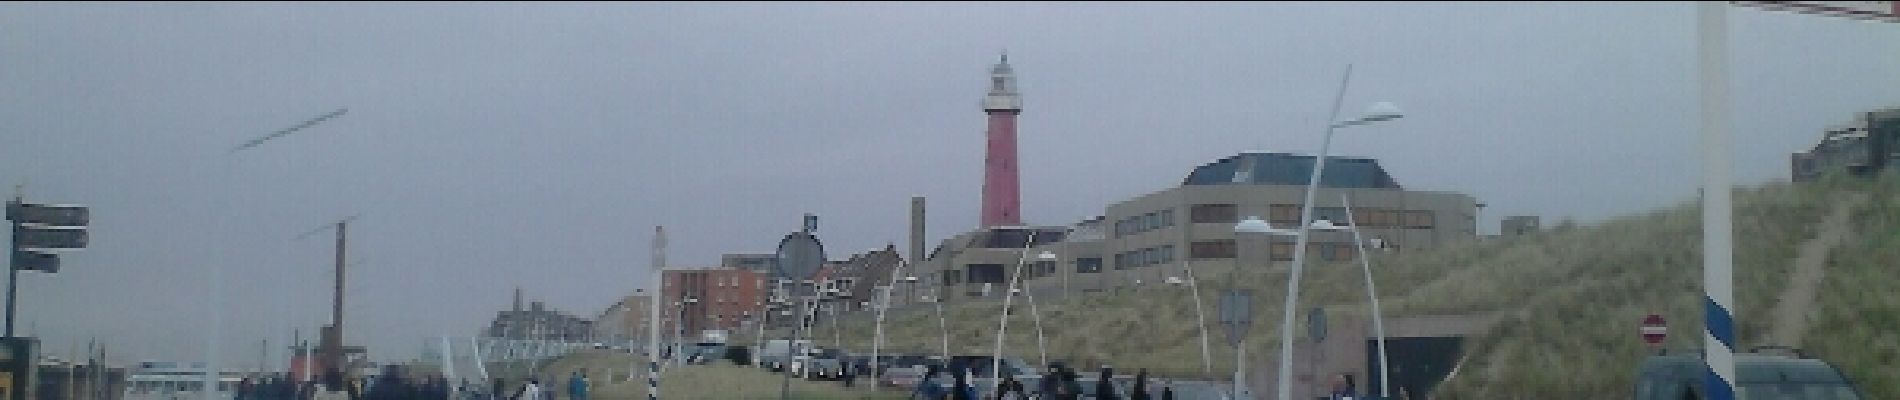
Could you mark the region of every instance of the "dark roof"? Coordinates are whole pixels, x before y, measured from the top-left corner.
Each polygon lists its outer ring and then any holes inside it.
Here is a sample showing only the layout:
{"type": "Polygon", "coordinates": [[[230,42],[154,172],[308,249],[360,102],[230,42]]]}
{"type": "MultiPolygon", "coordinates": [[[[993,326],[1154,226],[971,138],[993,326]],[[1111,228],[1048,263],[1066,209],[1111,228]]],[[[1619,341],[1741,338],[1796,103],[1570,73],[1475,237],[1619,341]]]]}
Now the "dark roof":
{"type": "MultiPolygon", "coordinates": [[[[1314,156],[1282,153],[1244,152],[1237,155],[1226,157],[1195,168],[1183,181],[1183,185],[1216,185],[1239,184],[1279,185],[1308,185],[1312,171],[1314,156]]],[[[1365,158],[1329,156],[1321,183],[1324,188],[1364,188],[1403,189],[1375,159],[1365,158]]]]}

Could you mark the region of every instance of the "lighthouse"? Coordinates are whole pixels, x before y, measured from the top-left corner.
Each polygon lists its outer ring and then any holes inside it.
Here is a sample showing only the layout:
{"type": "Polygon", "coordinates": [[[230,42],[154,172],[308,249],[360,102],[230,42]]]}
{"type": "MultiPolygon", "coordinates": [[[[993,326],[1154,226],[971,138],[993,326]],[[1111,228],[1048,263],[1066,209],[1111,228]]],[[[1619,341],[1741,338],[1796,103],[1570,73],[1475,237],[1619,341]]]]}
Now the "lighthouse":
{"type": "Polygon", "coordinates": [[[981,219],[981,227],[1021,226],[1020,201],[1020,190],[1017,151],[1017,118],[1021,111],[1022,103],[1016,85],[1016,79],[1004,53],[991,70],[991,88],[981,104],[988,118],[981,219]]]}

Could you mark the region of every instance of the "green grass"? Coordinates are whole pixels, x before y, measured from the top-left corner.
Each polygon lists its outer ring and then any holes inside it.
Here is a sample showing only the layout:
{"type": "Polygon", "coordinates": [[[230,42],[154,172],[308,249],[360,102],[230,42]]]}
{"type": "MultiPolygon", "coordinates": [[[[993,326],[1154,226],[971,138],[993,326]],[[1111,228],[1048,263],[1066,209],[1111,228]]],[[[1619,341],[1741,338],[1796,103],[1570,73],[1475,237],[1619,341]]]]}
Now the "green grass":
{"type": "Polygon", "coordinates": [[[1900,290],[1895,289],[1895,277],[1900,275],[1895,269],[1895,260],[1900,260],[1900,196],[1900,177],[1887,175],[1871,193],[1869,204],[1854,216],[1856,235],[1833,253],[1817,299],[1817,306],[1803,347],[1834,363],[1859,384],[1869,398],[1882,399],[1900,398],[1900,360],[1900,290]]]}
{"type": "MultiPolygon", "coordinates": [[[[1700,347],[1701,258],[1700,209],[1694,203],[1663,210],[1509,239],[1455,244],[1436,249],[1373,257],[1387,316],[1504,311],[1503,323],[1472,338],[1469,363],[1437,392],[1439,398],[1464,399],[1522,398],[1595,398],[1627,391],[1645,349],[1634,329],[1644,314],[1659,313],[1670,319],[1671,348],[1700,347]]],[[[1145,368],[1162,377],[1203,377],[1194,307],[1185,288],[1153,286],[1136,295],[1087,295],[1041,305],[1051,357],[1086,366],[1109,364],[1121,369],[1145,368]]],[[[1767,315],[1783,288],[1798,245],[1814,235],[1815,226],[1845,190],[1866,190],[1867,183],[1832,178],[1819,184],[1795,186],[1780,184],[1736,190],[1735,249],[1738,334],[1745,346],[1756,345],[1767,333],[1767,315]]],[[[1871,270],[1858,275],[1830,273],[1822,304],[1838,315],[1824,322],[1856,329],[1813,329],[1810,338],[1818,352],[1839,335],[1860,333],[1847,339],[1893,347],[1900,299],[1885,293],[1876,301],[1865,300],[1897,275],[1871,270]],[[1854,292],[1831,289],[1844,284],[1864,285],[1854,292]]],[[[1329,313],[1365,314],[1362,277],[1354,264],[1328,264],[1309,267],[1301,304],[1326,306],[1329,313]]],[[[979,302],[945,307],[953,354],[987,354],[995,341],[997,302],[979,302]]],[[[1229,281],[1255,290],[1255,315],[1278,316],[1286,273],[1252,270],[1230,277],[1226,268],[1195,271],[1204,284],[1202,302],[1212,318],[1215,287],[1229,281]]],[[[887,351],[939,353],[939,336],[936,316],[927,310],[887,321],[887,351]]],[[[1037,359],[1033,321],[1020,297],[1005,341],[1008,354],[1034,363],[1037,359]]],[[[1250,355],[1278,354],[1277,324],[1256,323],[1248,338],[1250,355]]],[[[1862,382],[1893,376],[1894,352],[1852,366],[1862,382]]],[[[847,348],[868,352],[870,320],[843,323],[847,348]]],[[[1217,324],[1210,326],[1215,376],[1233,367],[1217,324]]],[[[1891,241],[1861,245],[1886,249],[1886,259],[1860,252],[1870,266],[1893,256],[1891,241]]],[[[1900,214],[1868,215],[1855,220],[1893,223],[1900,214]]],[[[831,344],[830,327],[820,326],[819,343],[831,344]]],[[[1897,232],[1886,225],[1863,227],[1860,232],[1897,232]]],[[[1876,196],[1883,201],[1891,207],[1891,196],[1876,196]]]]}

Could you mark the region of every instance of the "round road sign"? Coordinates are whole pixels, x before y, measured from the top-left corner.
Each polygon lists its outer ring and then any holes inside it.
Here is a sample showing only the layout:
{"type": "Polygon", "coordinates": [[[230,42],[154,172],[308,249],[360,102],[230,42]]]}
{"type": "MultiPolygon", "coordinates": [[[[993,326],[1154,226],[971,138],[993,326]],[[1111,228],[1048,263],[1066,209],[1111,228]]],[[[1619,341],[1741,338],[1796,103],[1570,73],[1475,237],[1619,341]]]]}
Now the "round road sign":
{"type": "Polygon", "coordinates": [[[1665,319],[1661,316],[1657,314],[1649,314],[1643,320],[1640,327],[1640,334],[1644,341],[1651,345],[1660,345],[1666,337],[1667,331],[1667,325],[1665,319]]]}

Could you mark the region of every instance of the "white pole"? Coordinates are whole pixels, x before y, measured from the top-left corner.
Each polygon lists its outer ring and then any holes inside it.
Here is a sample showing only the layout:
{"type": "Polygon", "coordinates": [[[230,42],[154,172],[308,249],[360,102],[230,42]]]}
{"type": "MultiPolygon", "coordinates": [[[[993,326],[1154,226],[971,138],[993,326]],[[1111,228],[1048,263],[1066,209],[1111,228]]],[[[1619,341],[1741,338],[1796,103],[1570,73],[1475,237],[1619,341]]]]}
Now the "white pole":
{"type": "Polygon", "coordinates": [[[648,325],[648,339],[647,352],[649,357],[647,387],[649,400],[657,400],[659,396],[659,369],[660,355],[658,350],[660,331],[660,325],[659,320],[661,311],[663,270],[665,265],[665,257],[664,253],[665,241],[663,227],[656,227],[652,246],[653,254],[653,263],[650,273],[650,279],[648,325]]]}
{"type": "Polygon", "coordinates": [[[941,342],[941,351],[943,355],[943,362],[947,363],[950,359],[950,354],[948,350],[948,344],[947,323],[943,313],[942,305],[943,299],[941,293],[941,285],[933,285],[932,292],[932,302],[934,306],[936,315],[939,322],[941,342]]]}
{"type": "Polygon", "coordinates": [[[1039,367],[1046,368],[1048,365],[1045,336],[1042,321],[1041,321],[1037,302],[1035,296],[1025,288],[1022,289],[1031,306],[1033,318],[1035,322],[1039,355],[1039,367]]]}
{"type": "Polygon", "coordinates": [[[995,346],[993,350],[992,367],[992,380],[989,384],[993,385],[1001,382],[1000,372],[1002,352],[1007,326],[1010,306],[1014,296],[1014,289],[1020,280],[1021,271],[1028,254],[1028,250],[1035,240],[1036,232],[1032,231],[1029,236],[1020,255],[1014,271],[1010,276],[1006,277],[1005,300],[999,318],[999,328],[996,334],[995,346]]]}
{"type": "Polygon", "coordinates": [[[1334,103],[1326,121],[1326,128],[1320,151],[1315,157],[1310,178],[1302,207],[1302,215],[1288,283],[1287,295],[1283,307],[1283,319],[1281,329],[1281,360],[1277,383],[1279,400],[1291,400],[1291,382],[1293,329],[1298,302],[1299,285],[1302,275],[1304,259],[1309,240],[1310,225],[1312,224],[1315,196],[1320,183],[1333,132],[1337,126],[1338,112],[1351,76],[1352,66],[1348,64],[1334,103]]]}
{"type": "Polygon", "coordinates": [[[1733,400],[1736,374],[1733,352],[1735,342],[1734,329],[1732,214],[1730,164],[1728,69],[1727,2],[1698,2],[1698,54],[1700,97],[1700,125],[1703,142],[1703,216],[1705,312],[1706,319],[1704,341],[1706,361],[1713,374],[1705,376],[1705,387],[1711,400],[1733,400]]]}
{"type": "Polygon", "coordinates": [[[1386,339],[1382,324],[1383,318],[1370,266],[1368,254],[1348,197],[1342,193],[1341,197],[1347,221],[1350,226],[1361,263],[1371,307],[1376,338],[1380,369],[1380,398],[1389,398],[1389,378],[1390,370],[1386,339]]]}
{"type": "Polygon", "coordinates": [[[1197,328],[1200,338],[1201,351],[1204,367],[1204,373],[1211,378],[1213,374],[1211,362],[1210,339],[1206,328],[1205,317],[1201,297],[1198,290],[1198,280],[1187,263],[1183,261],[1182,266],[1188,280],[1195,307],[1197,322],[1197,328]]]}
{"type": "Polygon", "coordinates": [[[870,376],[873,382],[871,386],[875,389],[877,380],[880,376],[878,370],[881,345],[884,339],[883,326],[892,295],[892,291],[905,267],[909,261],[899,264],[893,268],[890,278],[884,288],[881,300],[877,310],[874,337],[871,354],[870,369],[870,376]]]}

